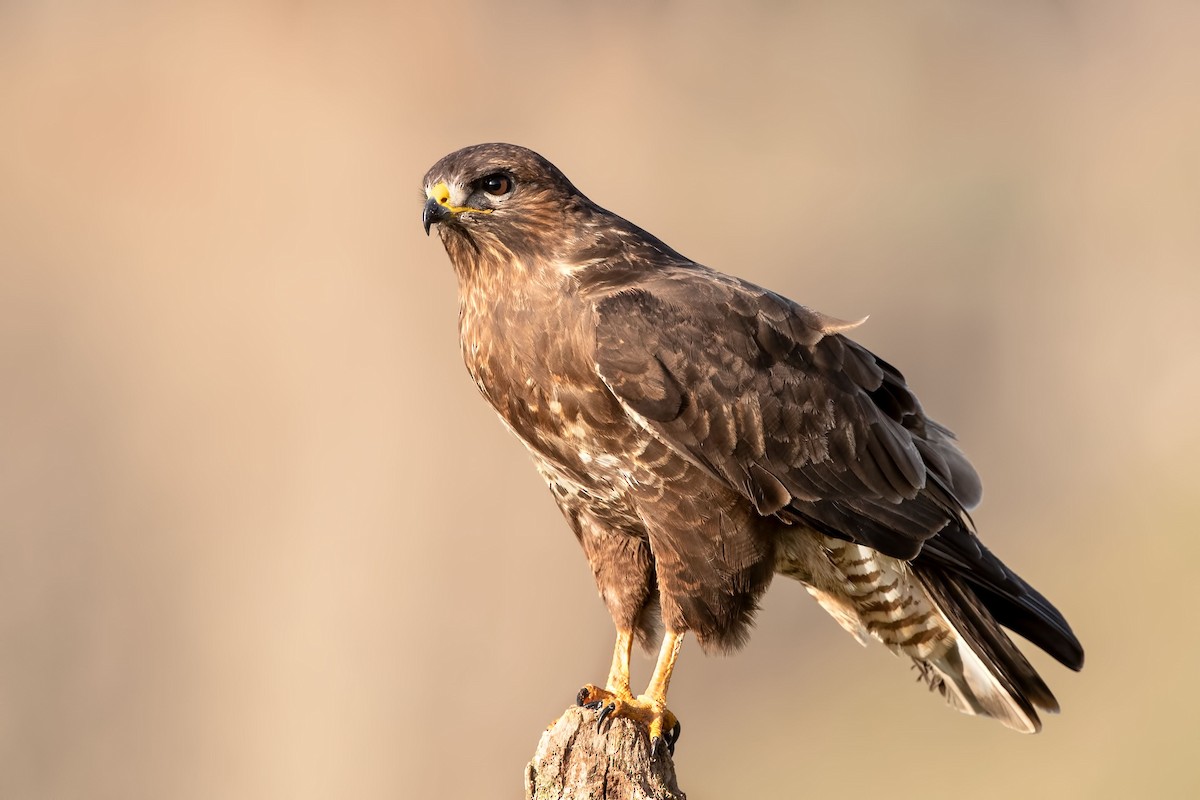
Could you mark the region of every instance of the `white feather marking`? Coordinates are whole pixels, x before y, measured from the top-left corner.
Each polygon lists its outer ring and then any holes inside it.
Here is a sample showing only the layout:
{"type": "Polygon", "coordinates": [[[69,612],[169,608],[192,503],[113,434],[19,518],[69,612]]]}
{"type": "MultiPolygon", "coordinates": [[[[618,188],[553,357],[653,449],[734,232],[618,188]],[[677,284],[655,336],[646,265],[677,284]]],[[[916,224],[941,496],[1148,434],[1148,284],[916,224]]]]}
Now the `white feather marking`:
{"type": "Polygon", "coordinates": [[[943,680],[946,687],[946,697],[952,706],[963,713],[993,717],[1009,728],[1022,733],[1036,733],[1040,728],[1040,724],[1029,716],[1009,694],[978,655],[973,651],[961,637],[956,637],[955,646],[940,657],[927,662],[943,680]]]}

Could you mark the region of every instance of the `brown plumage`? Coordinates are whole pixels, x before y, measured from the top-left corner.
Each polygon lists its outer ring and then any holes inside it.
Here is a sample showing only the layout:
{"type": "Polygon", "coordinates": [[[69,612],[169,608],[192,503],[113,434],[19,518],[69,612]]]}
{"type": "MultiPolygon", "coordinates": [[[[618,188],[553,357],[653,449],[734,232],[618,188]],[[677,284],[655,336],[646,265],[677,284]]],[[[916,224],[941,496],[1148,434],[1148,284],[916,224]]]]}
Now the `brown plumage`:
{"type": "Polygon", "coordinates": [[[853,327],[766,290],[692,262],[643,230],[590,202],[545,158],[514,145],[484,144],[451,153],[425,176],[424,225],[436,224],[459,281],[461,351],[480,391],[533,456],[590,562],[602,597],[619,631],[607,688],[585,687],[580,702],[647,721],[653,734],[673,745],[665,694],[682,635],[690,632],[706,650],[732,650],[744,642],[759,600],[776,572],[799,580],[842,626],[864,642],[869,636],[915,661],[923,674],[959,710],[996,717],[1013,729],[1032,732],[1041,726],[1037,711],[1057,711],[1054,696],[1000,627],[1013,629],[1073,670],[1082,667],[1083,651],[1061,613],[980,544],[966,511],[980,501],[980,480],[948,431],[927,417],[899,371],[844,335],[853,327]],[[663,628],[666,636],[648,692],[636,699],[628,689],[628,647],[633,635],[652,647],[663,628]]]}

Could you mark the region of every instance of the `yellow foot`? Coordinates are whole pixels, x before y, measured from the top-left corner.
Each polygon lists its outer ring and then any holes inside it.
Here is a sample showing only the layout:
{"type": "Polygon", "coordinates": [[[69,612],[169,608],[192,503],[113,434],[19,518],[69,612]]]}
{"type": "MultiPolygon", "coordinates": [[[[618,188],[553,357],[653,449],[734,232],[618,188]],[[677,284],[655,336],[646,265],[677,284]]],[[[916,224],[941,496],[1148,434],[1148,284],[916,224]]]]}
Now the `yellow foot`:
{"type": "Polygon", "coordinates": [[[606,719],[621,717],[632,720],[646,727],[649,731],[651,747],[651,758],[656,757],[664,746],[673,755],[682,728],[675,715],[661,702],[657,702],[646,695],[634,697],[629,692],[615,692],[588,684],[581,689],[577,697],[578,705],[598,711],[597,730],[602,730],[606,719]]]}

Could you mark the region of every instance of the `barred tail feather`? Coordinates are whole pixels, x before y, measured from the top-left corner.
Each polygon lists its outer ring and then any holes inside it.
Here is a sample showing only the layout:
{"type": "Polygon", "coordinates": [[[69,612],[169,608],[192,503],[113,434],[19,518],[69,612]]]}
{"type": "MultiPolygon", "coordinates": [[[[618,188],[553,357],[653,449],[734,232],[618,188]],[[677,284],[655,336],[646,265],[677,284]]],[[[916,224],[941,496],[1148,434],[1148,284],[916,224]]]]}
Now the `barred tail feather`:
{"type": "Polygon", "coordinates": [[[1038,711],[1056,713],[1060,708],[1052,693],[1028,661],[997,623],[993,616],[962,578],[939,570],[914,570],[932,600],[956,634],[954,644],[943,653],[924,662],[923,669],[931,684],[942,691],[952,706],[965,713],[995,718],[1007,727],[1023,733],[1036,733],[1042,727],[1038,711]]]}

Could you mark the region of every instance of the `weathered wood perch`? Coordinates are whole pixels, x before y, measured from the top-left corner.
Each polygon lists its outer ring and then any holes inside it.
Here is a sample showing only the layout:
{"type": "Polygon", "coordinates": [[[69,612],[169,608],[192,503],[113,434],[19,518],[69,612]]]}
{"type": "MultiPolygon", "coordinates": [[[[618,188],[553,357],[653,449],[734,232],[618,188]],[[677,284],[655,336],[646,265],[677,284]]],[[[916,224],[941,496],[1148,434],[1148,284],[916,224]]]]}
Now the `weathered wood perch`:
{"type": "Polygon", "coordinates": [[[648,730],[625,718],[611,719],[597,732],[597,712],[579,707],[571,707],[543,734],[533,758],[526,768],[526,800],[686,800],[685,794],[678,788],[673,761],[665,751],[651,760],[648,730]]]}

